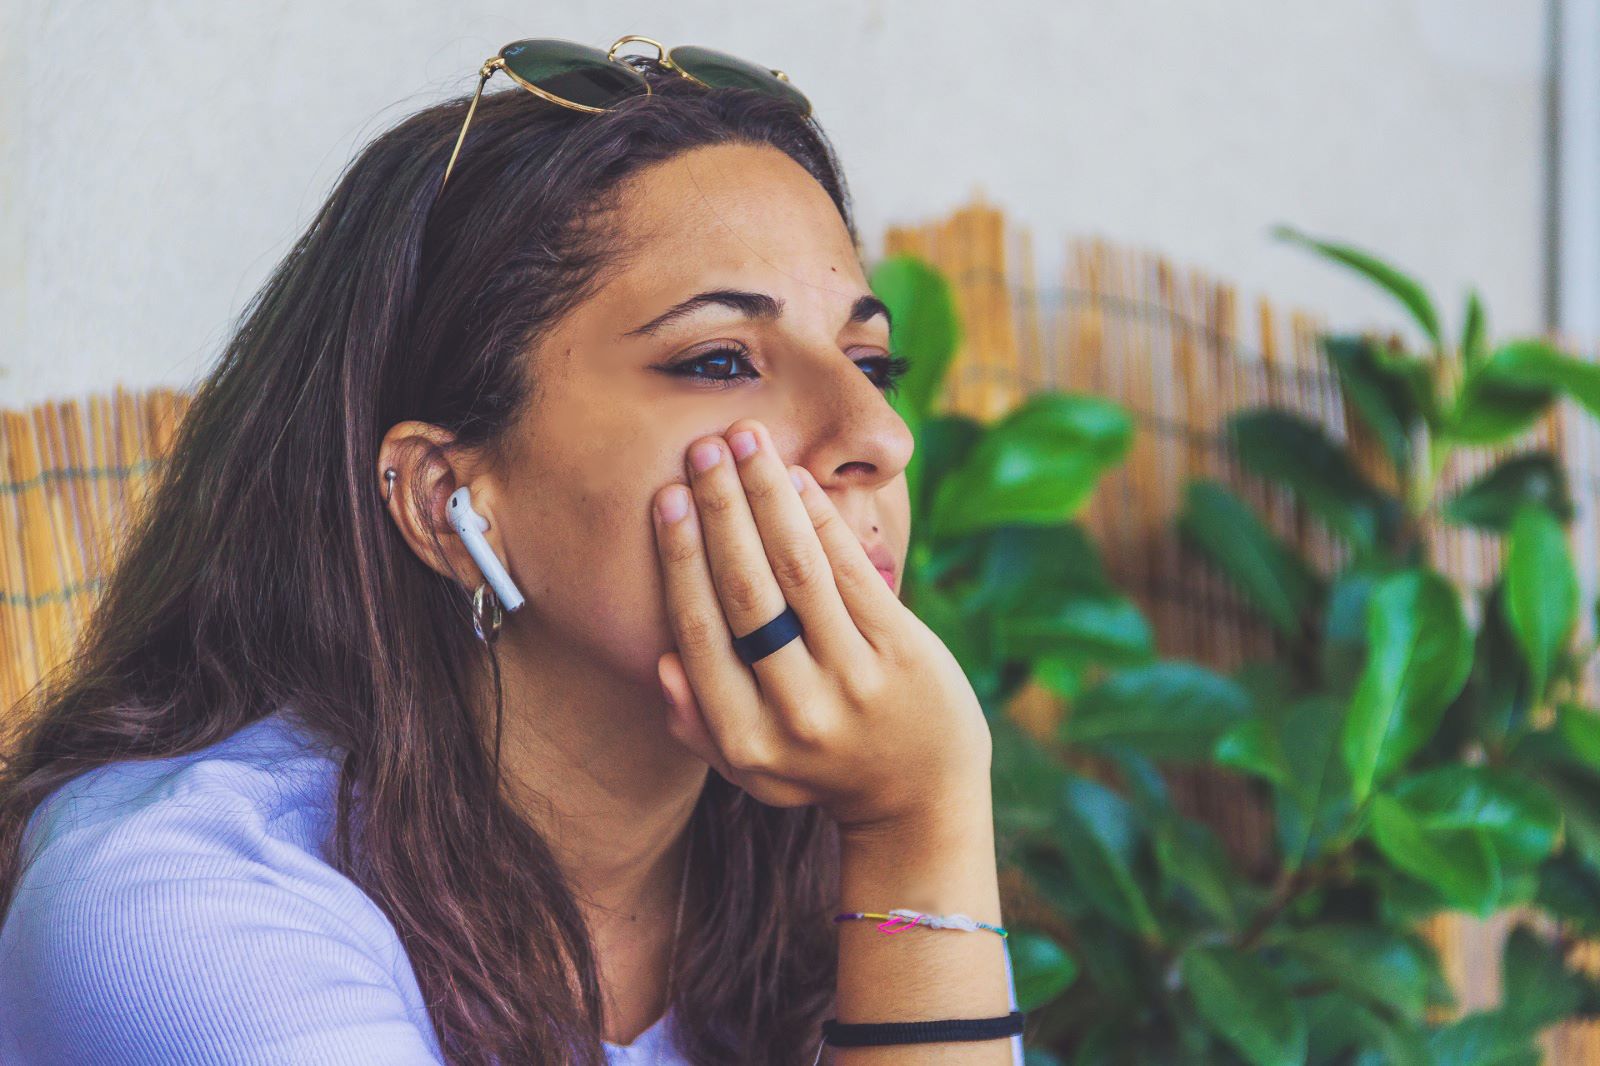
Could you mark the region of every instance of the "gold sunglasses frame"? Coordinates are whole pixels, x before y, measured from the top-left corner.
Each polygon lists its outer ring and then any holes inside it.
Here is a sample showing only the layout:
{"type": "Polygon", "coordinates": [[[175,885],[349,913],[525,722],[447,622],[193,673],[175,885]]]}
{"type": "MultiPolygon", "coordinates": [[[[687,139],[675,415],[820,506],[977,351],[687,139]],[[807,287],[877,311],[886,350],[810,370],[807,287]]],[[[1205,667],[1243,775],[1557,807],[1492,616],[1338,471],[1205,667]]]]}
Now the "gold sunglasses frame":
{"type": "MultiPolygon", "coordinates": [[[[589,113],[601,113],[612,108],[598,108],[576,103],[544,90],[521,78],[505,64],[504,51],[517,41],[508,43],[494,56],[485,61],[478,72],[480,79],[453,150],[440,186],[441,191],[453,168],[485,84],[496,70],[502,70],[518,85],[551,103],[589,113]]],[[[690,73],[672,60],[671,51],[658,41],[642,35],[627,35],[617,39],[607,50],[606,58],[642,78],[639,70],[615,58],[617,49],[624,44],[636,41],[655,46],[658,52],[657,62],[660,66],[707,88],[714,88],[690,73]]],[[[779,80],[789,82],[786,72],[772,68],[766,68],[779,80]]],[[[651,95],[651,89],[646,79],[642,95],[651,95]]],[[[809,99],[801,95],[807,102],[807,117],[811,114],[809,99]]]]}

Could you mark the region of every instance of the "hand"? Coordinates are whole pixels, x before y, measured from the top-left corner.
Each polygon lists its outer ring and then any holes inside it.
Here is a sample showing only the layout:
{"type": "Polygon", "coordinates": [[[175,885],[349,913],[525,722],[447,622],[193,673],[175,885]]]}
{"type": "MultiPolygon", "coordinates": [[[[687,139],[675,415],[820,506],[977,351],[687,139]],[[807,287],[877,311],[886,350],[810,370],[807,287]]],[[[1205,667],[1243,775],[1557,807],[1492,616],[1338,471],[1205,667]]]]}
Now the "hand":
{"type": "Polygon", "coordinates": [[[668,731],[726,778],[766,804],[785,807],[815,804],[828,811],[846,833],[928,821],[941,806],[955,812],[969,799],[987,797],[992,740],[979,701],[952,653],[889,588],[830,499],[802,466],[785,467],[764,424],[741,418],[722,436],[702,437],[720,448],[717,464],[699,473],[685,460],[692,488],[685,518],[667,523],[658,507],[678,484],[657,492],[652,510],[669,616],[678,649],[658,661],[658,676],[669,697],[668,731]],[[739,658],[731,642],[779,616],[787,601],[805,626],[803,634],[749,666],[739,658]],[[736,462],[727,439],[740,430],[752,430],[759,445],[754,453],[736,462]],[[797,492],[789,472],[800,474],[805,487],[797,492]]]}

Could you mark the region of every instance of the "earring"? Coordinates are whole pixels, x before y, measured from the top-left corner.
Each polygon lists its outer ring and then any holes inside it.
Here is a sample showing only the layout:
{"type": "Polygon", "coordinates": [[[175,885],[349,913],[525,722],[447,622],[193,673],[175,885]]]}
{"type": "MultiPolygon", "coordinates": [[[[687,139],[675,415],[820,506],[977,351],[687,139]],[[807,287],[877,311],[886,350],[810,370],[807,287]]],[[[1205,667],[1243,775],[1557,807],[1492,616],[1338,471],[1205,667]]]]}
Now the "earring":
{"type": "Polygon", "coordinates": [[[392,493],[394,485],[394,481],[397,475],[397,471],[393,467],[385,469],[384,476],[387,484],[385,498],[387,503],[392,501],[392,493]]]}
{"type": "Polygon", "coordinates": [[[498,637],[503,618],[501,604],[487,582],[482,582],[476,589],[473,598],[473,622],[476,635],[485,643],[492,643],[498,637]]]}

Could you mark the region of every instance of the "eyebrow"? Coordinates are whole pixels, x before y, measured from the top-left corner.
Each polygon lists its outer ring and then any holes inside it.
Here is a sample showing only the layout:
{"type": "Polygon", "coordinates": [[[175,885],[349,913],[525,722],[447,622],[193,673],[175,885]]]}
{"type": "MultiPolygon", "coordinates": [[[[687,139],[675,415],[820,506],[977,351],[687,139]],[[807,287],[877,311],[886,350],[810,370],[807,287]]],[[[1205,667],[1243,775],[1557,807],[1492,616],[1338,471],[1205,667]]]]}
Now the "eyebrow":
{"type": "MultiPolygon", "coordinates": [[[[716,289],[698,293],[682,301],[640,326],[619,335],[623,337],[652,334],[664,325],[690,314],[705,306],[718,305],[728,307],[748,317],[769,320],[779,318],[785,305],[783,300],[766,293],[731,289],[716,289]]],[[[850,324],[865,322],[880,314],[892,330],[892,316],[883,301],[872,294],[859,296],[852,305],[848,320],[850,324]]]]}

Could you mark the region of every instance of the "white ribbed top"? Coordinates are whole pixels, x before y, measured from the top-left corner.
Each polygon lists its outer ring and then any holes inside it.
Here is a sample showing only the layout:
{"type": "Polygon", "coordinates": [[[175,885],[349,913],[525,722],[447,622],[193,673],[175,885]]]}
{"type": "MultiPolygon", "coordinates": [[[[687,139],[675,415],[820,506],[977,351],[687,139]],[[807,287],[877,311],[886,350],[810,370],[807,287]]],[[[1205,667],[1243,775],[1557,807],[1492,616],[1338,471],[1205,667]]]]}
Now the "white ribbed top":
{"type": "MultiPolygon", "coordinates": [[[[410,1066],[444,1063],[408,959],[392,924],[370,897],[323,859],[334,811],[339,763],[282,709],[202,751],[162,759],[120,761],[94,769],[59,788],[34,812],[22,843],[26,869],[0,932],[0,1062],[7,1066],[227,1064],[231,1066],[331,1066],[335,1064],[410,1066]]],[[[670,1011],[628,1046],[604,1044],[610,1066],[688,1066],[669,1044],[670,1011]]],[[[1015,1063],[1023,1063],[1021,1036],[1013,1038],[1015,1063]]],[[[1016,1002],[1008,950],[1006,961],[1013,1010],[1016,1002]]]]}

